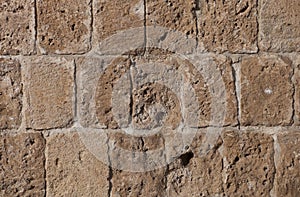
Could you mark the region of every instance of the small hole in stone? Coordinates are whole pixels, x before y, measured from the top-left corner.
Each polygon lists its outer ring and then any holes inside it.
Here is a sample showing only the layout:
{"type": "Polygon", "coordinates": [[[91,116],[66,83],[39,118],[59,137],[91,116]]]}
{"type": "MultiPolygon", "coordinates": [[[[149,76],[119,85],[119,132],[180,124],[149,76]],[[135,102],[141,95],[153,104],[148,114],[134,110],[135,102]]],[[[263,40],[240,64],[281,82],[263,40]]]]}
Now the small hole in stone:
{"type": "Polygon", "coordinates": [[[181,155],[179,158],[181,161],[183,166],[187,166],[188,165],[190,161],[194,156],[193,152],[188,152],[186,153],[181,155]]]}

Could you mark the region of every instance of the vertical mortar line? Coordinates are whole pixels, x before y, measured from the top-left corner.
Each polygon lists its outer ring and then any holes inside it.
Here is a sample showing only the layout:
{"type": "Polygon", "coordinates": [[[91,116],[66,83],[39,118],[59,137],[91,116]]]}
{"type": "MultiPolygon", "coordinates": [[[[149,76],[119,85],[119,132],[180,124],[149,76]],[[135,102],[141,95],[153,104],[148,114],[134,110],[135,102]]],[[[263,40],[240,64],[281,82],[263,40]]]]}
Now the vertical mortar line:
{"type": "Polygon", "coordinates": [[[35,30],[34,35],[34,54],[37,54],[37,43],[38,35],[37,35],[38,33],[37,28],[38,30],[37,25],[38,27],[38,22],[37,17],[38,19],[37,10],[37,6],[38,8],[37,3],[38,0],[34,0],[34,24],[35,22],[34,27],[34,32],[35,30]]]}
{"type": "Polygon", "coordinates": [[[279,163],[280,157],[279,159],[280,153],[280,147],[278,143],[277,134],[273,134],[275,135],[272,135],[273,139],[273,143],[274,153],[273,158],[275,169],[274,175],[274,179],[273,183],[272,188],[270,191],[270,195],[271,197],[275,197],[277,196],[276,193],[276,180],[277,168],[279,163]]]}
{"type": "Polygon", "coordinates": [[[260,1],[256,0],[256,9],[257,13],[256,18],[257,32],[257,36],[256,40],[257,52],[255,53],[259,53],[260,49],[259,48],[259,43],[258,45],[260,34],[259,35],[260,31],[260,27],[259,23],[260,19],[259,21],[260,13],[260,9],[259,2],[260,1]]]}
{"type": "Polygon", "coordinates": [[[45,183],[44,188],[45,192],[44,193],[44,197],[48,196],[47,195],[47,166],[46,168],[47,160],[47,153],[46,155],[47,151],[47,141],[44,133],[42,131],[41,134],[43,138],[45,143],[44,156],[44,163],[43,161],[44,169],[44,183],[45,181],[44,185],[45,183]]]}
{"type": "Polygon", "coordinates": [[[109,170],[107,179],[108,181],[109,186],[107,196],[110,197],[112,196],[112,189],[113,185],[112,184],[113,172],[111,160],[110,155],[109,151],[110,153],[109,139],[109,135],[106,142],[107,146],[107,156],[109,167],[108,165],[109,170]]]}
{"type": "Polygon", "coordinates": [[[145,55],[147,48],[147,6],[146,1],[148,0],[144,0],[144,48],[142,54],[141,54],[142,56],[145,55]]]}
{"type": "Polygon", "coordinates": [[[74,120],[72,121],[77,122],[78,120],[78,111],[77,107],[78,105],[78,101],[77,96],[78,98],[77,86],[78,88],[77,83],[77,65],[75,59],[73,59],[74,72],[73,74],[74,82],[74,86],[73,90],[74,94],[73,93],[74,99],[74,107],[73,105],[74,113],[74,120]]]}
{"type": "Polygon", "coordinates": [[[291,116],[292,122],[292,126],[295,126],[296,117],[295,112],[296,93],[296,85],[295,76],[296,70],[296,66],[293,61],[291,65],[292,67],[292,74],[290,79],[293,87],[292,100],[292,118],[291,116]]]}
{"type": "Polygon", "coordinates": [[[199,0],[195,0],[195,9],[193,10],[193,14],[195,19],[196,31],[196,48],[197,50],[199,41],[198,37],[199,35],[198,22],[198,18],[197,11],[201,10],[200,9],[200,2],[199,0]]]}
{"type": "Polygon", "coordinates": [[[241,111],[241,102],[240,98],[241,90],[240,71],[240,65],[235,64],[237,63],[232,63],[232,61],[230,64],[232,68],[232,74],[234,82],[235,94],[235,98],[237,102],[237,119],[238,125],[237,125],[239,130],[240,130],[241,124],[240,125],[241,111]]]}
{"type": "Polygon", "coordinates": [[[93,7],[93,0],[90,0],[90,4],[91,4],[90,8],[91,14],[90,29],[90,50],[92,50],[93,46],[93,30],[94,22],[93,7]]]}

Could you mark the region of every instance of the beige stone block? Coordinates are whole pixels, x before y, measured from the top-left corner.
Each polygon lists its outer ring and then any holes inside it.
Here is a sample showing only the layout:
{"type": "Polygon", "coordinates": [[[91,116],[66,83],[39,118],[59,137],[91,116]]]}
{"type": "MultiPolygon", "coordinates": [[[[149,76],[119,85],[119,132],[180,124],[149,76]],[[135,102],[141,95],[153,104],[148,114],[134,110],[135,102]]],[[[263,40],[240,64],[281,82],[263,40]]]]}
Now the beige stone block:
{"type": "Polygon", "coordinates": [[[16,129],[20,126],[21,122],[22,97],[23,96],[21,80],[21,68],[20,63],[16,60],[8,58],[0,58],[0,129],[16,129]]]}
{"type": "Polygon", "coordinates": [[[197,14],[198,36],[200,47],[202,47],[206,50],[219,52],[228,51],[234,53],[254,53],[258,51],[257,44],[257,23],[256,19],[257,15],[257,4],[255,0],[251,0],[239,1],[235,0],[231,1],[223,1],[201,0],[197,4],[198,9],[197,14]]]}
{"type": "Polygon", "coordinates": [[[44,155],[45,141],[40,133],[23,133],[21,134],[16,134],[12,135],[2,134],[0,136],[0,190],[0,196],[45,196],[45,170],[44,165],[45,159],[44,155]]]}
{"type": "Polygon", "coordinates": [[[226,172],[226,178],[224,182],[224,189],[226,196],[233,196],[237,194],[240,196],[270,196],[270,192],[273,187],[274,178],[275,174],[274,153],[273,140],[272,136],[266,134],[258,133],[254,131],[245,132],[241,133],[232,131],[223,132],[224,150],[223,148],[224,162],[224,169],[226,172]]]}
{"type": "Polygon", "coordinates": [[[37,26],[38,48],[42,54],[81,54],[87,52],[91,48],[90,44],[91,34],[91,5],[89,0],[75,0],[77,1],[71,0],[64,1],[52,0],[37,0],[37,26]]]}
{"type": "MultiPolygon", "coordinates": [[[[52,196],[107,196],[109,189],[109,168],[92,154],[81,140],[77,132],[68,132],[64,133],[54,133],[46,138],[46,158],[47,156],[46,167],[47,195],[52,196]]],[[[105,151],[107,147],[103,147],[105,151]]]]}
{"type": "Polygon", "coordinates": [[[295,197],[300,195],[300,140],[300,136],[299,131],[291,131],[287,133],[282,133],[277,136],[278,143],[277,152],[278,150],[277,166],[276,172],[275,191],[277,196],[295,197]]]}
{"type": "Polygon", "coordinates": [[[267,56],[252,56],[243,58],[240,64],[241,92],[241,124],[245,126],[252,125],[250,126],[261,125],[269,126],[284,125],[290,125],[292,122],[293,106],[293,87],[291,79],[292,78],[293,70],[291,66],[291,62],[288,58],[272,55],[267,56]]]}
{"type": "Polygon", "coordinates": [[[62,127],[69,127],[73,123],[74,109],[73,100],[74,102],[74,63],[72,60],[68,60],[64,58],[38,57],[24,58],[24,77],[25,81],[26,107],[25,113],[26,119],[26,124],[27,128],[40,129],[48,129],[62,127]]]}
{"type": "Polygon", "coordinates": [[[300,52],[300,30],[299,32],[300,24],[300,4],[298,0],[287,0],[283,1],[269,0],[263,0],[259,2],[259,24],[260,31],[259,40],[259,46],[260,50],[266,51],[279,52],[300,52]]]}
{"type": "Polygon", "coordinates": [[[0,55],[15,55],[19,54],[26,55],[33,54],[34,52],[35,43],[34,38],[36,33],[34,28],[35,24],[34,15],[34,0],[14,0],[10,1],[1,1],[0,4],[0,55]]]}

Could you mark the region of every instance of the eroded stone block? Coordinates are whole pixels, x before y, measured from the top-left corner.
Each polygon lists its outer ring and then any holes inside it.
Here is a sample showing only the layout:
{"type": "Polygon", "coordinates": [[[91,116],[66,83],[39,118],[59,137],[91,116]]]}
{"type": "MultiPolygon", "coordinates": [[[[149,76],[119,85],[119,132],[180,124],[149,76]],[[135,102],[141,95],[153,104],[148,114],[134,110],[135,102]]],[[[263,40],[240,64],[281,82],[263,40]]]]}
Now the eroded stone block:
{"type": "Polygon", "coordinates": [[[44,196],[45,194],[44,187],[45,189],[45,181],[44,177],[45,173],[44,164],[45,160],[44,153],[45,146],[45,142],[41,134],[35,133],[24,133],[20,134],[10,135],[1,134],[0,137],[0,194],[2,196],[44,196]]]}
{"type": "Polygon", "coordinates": [[[264,51],[281,52],[291,52],[300,51],[300,30],[299,32],[300,24],[300,4],[298,0],[288,0],[284,1],[268,0],[261,0],[259,6],[260,6],[259,11],[260,32],[259,43],[259,48],[264,51]]]}
{"type": "Polygon", "coordinates": [[[224,189],[226,196],[233,196],[237,194],[243,196],[268,196],[273,187],[274,178],[275,174],[274,153],[273,140],[272,136],[251,131],[242,133],[231,131],[227,131],[223,133],[224,148],[223,153],[225,158],[224,167],[227,175],[224,184],[224,189]]]}
{"type": "Polygon", "coordinates": [[[46,168],[47,190],[47,195],[54,196],[64,196],[68,195],[75,196],[106,196],[108,193],[109,183],[108,179],[109,175],[109,169],[105,164],[100,161],[91,153],[89,151],[82,142],[77,132],[69,132],[67,133],[60,133],[52,134],[46,138],[46,144],[47,148],[46,155],[47,159],[46,168]]]}
{"type": "Polygon", "coordinates": [[[277,158],[277,162],[275,190],[277,196],[291,196],[291,197],[300,195],[300,135],[298,131],[291,131],[288,133],[283,133],[277,136],[278,142],[278,149],[279,157],[277,158]]]}
{"type": "Polygon", "coordinates": [[[74,111],[73,107],[74,77],[74,62],[71,60],[63,58],[39,57],[37,58],[27,58],[23,60],[25,69],[24,77],[25,81],[25,91],[27,104],[25,112],[26,118],[26,123],[28,128],[41,129],[46,129],[70,126],[72,124],[74,111]]]}
{"type": "Polygon", "coordinates": [[[0,58],[0,129],[17,129],[21,123],[21,117],[20,117],[22,106],[22,94],[23,96],[21,81],[21,66],[17,60],[0,58]]]}
{"type": "Polygon", "coordinates": [[[10,1],[1,1],[0,4],[0,55],[15,55],[19,54],[28,55],[34,53],[34,40],[35,32],[34,25],[35,27],[34,16],[34,0],[14,0],[10,1]]]}
{"type": "Polygon", "coordinates": [[[91,5],[89,0],[75,0],[77,1],[71,0],[64,1],[52,0],[37,0],[37,15],[38,39],[39,49],[42,54],[79,54],[87,52],[90,48],[91,24],[91,5]]]}
{"type": "Polygon", "coordinates": [[[292,69],[290,60],[287,58],[272,55],[270,56],[255,56],[243,58],[240,65],[241,73],[241,124],[245,126],[252,125],[252,126],[259,125],[271,126],[280,125],[290,125],[292,121],[292,116],[293,110],[292,106],[293,98],[293,87],[291,79],[293,71],[292,69]]]}

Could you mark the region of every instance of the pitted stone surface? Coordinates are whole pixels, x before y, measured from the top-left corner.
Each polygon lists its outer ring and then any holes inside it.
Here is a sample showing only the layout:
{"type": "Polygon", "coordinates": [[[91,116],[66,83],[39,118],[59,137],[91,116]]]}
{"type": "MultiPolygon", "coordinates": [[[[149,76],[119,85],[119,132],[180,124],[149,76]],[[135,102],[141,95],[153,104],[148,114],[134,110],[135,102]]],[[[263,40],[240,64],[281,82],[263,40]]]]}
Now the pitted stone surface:
{"type": "MultiPolygon", "coordinates": [[[[46,142],[47,149],[46,153],[47,159],[46,163],[47,195],[54,196],[107,196],[109,188],[109,183],[108,179],[109,175],[109,168],[92,154],[89,151],[82,142],[77,132],[69,132],[67,133],[60,133],[52,134],[46,138],[46,142]]],[[[103,152],[106,153],[106,147],[103,147],[103,152]]]]}
{"type": "Polygon", "coordinates": [[[21,68],[20,64],[17,60],[5,58],[0,58],[0,129],[16,129],[21,125],[21,121],[22,97],[23,94],[22,90],[21,77],[21,68]]]}
{"type": "Polygon", "coordinates": [[[35,133],[24,133],[20,134],[10,135],[0,134],[0,196],[44,196],[45,194],[44,187],[45,189],[45,170],[44,166],[45,158],[44,156],[45,142],[41,134],[35,133]]]}
{"type": "Polygon", "coordinates": [[[291,61],[287,58],[271,55],[273,56],[255,56],[243,58],[240,65],[241,69],[241,124],[245,126],[250,126],[263,125],[267,126],[286,125],[291,125],[293,111],[292,107],[293,97],[293,87],[291,79],[293,71],[291,65],[291,61]]]}
{"type": "Polygon", "coordinates": [[[243,196],[269,196],[273,187],[275,172],[273,140],[272,136],[252,131],[242,133],[231,131],[227,131],[223,133],[224,148],[223,150],[225,169],[227,175],[224,181],[224,189],[226,196],[233,196],[237,194],[243,196]]]}
{"type": "Polygon", "coordinates": [[[37,19],[38,39],[39,49],[42,54],[78,54],[86,52],[90,49],[91,14],[91,5],[89,0],[68,0],[64,1],[54,0],[37,0],[37,19]]]}
{"type": "Polygon", "coordinates": [[[260,31],[259,44],[259,48],[264,51],[279,52],[300,52],[300,30],[299,32],[300,24],[300,4],[298,0],[287,0],[283,1],[269,0],[261,0],[259,5],[260,31]]]}
{"type": "Polygon", "coordinates": [[[34,53],[34,37],[35,33],[34,24],[35,26],[34,17],[34,0],[2,0],[0,3],[0,55],[15,55],[19,54],[28,55],[34,53]]]}
{"type": "Polygon", "coordinates": [[[72,60],[68,60],[64,58],[39,57],[37,58],[33,57],[33,58],[24,59],[25,72],[23,77],[26,79],[25,90],[27,104],[25,112],[27,128],[42,129],[46,129],[71,126],[73,120],[73,116],[74,112],[73,107],[74,69],[74,63],[72,60]]]}
{"type": "Polygon", "coordinates": [[[199,11],[197,13],[198,34],[198,38],[200,46],[204,48],[204,50],[220,52],[227,51],[234,53],[253,53],[257,52],[257,23],[256,19],[257,15],[257,5],[255,0],[251,0],[239,1],[238,0],[226,1],[200,0],[198,3],[197,8],[199,11]]]}
{"type": "Polygon", "coordinates": [[[275,190],[277,196],[286,196],[295,197],[300,195],[300,136],[299,132],[295,130],[296,131],[291,131],[287,133],[283,133],[277,136],[278,144],[279,157],[275,159],[277,159],[277,168],[276,177],[275,190]]]}

